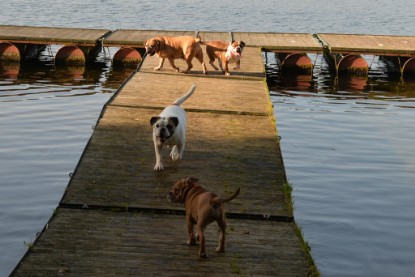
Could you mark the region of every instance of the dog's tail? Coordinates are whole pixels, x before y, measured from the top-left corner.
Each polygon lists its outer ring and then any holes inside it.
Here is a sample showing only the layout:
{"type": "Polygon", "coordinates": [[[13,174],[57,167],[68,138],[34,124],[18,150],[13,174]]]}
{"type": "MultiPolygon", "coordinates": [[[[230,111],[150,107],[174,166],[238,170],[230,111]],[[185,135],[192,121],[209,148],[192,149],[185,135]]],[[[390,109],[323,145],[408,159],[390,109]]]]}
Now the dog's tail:
{"type": "Polygon", "coordinates": [[[232,200],[236,197],[237,197],[240,191],[240,188],[238,188],[235,192],[234,194],[229,197],[224,199],[220,197],[216,197],[211,200],[212,204],[224,203],[228,202],[232,200]]]}
{"type": "Polygon", "coordinates": [[[195,37],[195,42],[200,44],[204,44],[199,34],[198,34],[196,38],[195,37]]]}
{"type": "Polygon", "coordinates": [[[173,106],[174,105],[180,106],[183,103],[192,95],[196,88],[196,86],[197,85],[193,84],[189,91],[183,96],[177,99],[173,102],[173,106]]]}

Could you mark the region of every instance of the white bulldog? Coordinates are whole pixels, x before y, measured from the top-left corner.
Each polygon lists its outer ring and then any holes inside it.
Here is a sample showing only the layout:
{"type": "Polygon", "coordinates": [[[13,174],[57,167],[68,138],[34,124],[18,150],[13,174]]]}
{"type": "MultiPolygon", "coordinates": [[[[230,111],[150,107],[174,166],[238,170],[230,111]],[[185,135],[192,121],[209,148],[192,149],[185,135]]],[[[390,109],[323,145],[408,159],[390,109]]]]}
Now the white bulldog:
{"type": "Polygon", "coordinates": [[[153,170],[160,171],[165,170],[162,161],[162,151],[163,145],[172,146],[172,150],[170,154],[173,161],[181,160],[184,150],[186,139],[186,133],[187,119],[186,112],[179,106],[183,103],[192,95],[197,85],[193,84],[189,91],[183,96],[175,100],[172,105],[168,106],[157,116],[150,119],[150,123],[153,127],[153,139],[156,157],[156,164],[153,170]]]}

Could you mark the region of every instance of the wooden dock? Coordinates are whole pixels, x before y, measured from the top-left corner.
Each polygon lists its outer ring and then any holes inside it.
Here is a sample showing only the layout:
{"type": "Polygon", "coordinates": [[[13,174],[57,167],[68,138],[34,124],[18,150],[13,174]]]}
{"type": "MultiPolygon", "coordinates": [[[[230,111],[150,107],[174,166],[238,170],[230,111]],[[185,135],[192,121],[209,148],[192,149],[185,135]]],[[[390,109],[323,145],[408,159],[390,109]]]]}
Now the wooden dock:
{"type": "Polygon", "coordinates": [[[158,35],[179,36],[185,35],[194,36],[200,35],[203,40],[220,40],[224,41],[243,40],[247,46],[260,48],[266,51],[276,52],[282,69],[293,70],[303,70],[312,71],[314,64],[307,55],[311,53],[324,53],[330,64],[337,74],[344,71],[351,73],[356,72],[367,74],[369,67],[367,61],[359,55],[367,54],[386,57],[394,63],[402,75],[415,75],[415,37],[405,36],[362,35],[346,34],[317,34],[295,33],[253,32],[222,32],[164,30],[141,30],[121,29],[113,30],[39,27],[23,26],[0,25],[0,62],[3,60],[20,61],[22,54],[24,59],[34,56],[31,52],[40,53],[38,45],[63,44],[67,49],[56,55],[55,60],[63,64],[93,62],[102,47],[122,47],[114,56],[114,65],[122,64],[123,60],[129,65],[138,63],[144,53],[144,42],[150,38],[158,35]],[[76,46],[82,50],[77,51],[76,46]],[[27,44],[31,47],[23,47],[27,44]],[[13,44],[17,44],[16,48],[13,44]]]}
{"type": "MultiPolygon", "coordinates": [[[[227,78],[218,74],[201,75],[201,65],[194,59],[194,69],[188,74],[177,73],[168,65],[157,73],[151,69],[158,63],[157,57],[147,57],[141,67],[105,106],[96,127],[75,171],[57,210],[11,276],[273,276],[302,276],[317,275],[310,255],[304,251],[282,188],[287,181],[275,126],[275,120],[267,86],[260,48],[247,48],[240,71],[227,78]],[[175,180],[195,175],[206,188],[225,196],[241,187],[241,194],[227,205],[228,228],[225,253],[215,254],[218,234],[215,224],[208,225],[206,237],[209,259],[200,259],[197,255],[198,248],[186,246],[186,225],[182,204],[168,203],[166,196],[175,180]],[[164,152],[165,172],[154,172],[155,157],[149,119],[189,89],[192,83],[198,85],[194,94],[183,106],[188,112],[187,142],[183,160],[175,163],[168,159],[168,152],[164,152]]],[[[185,67],[184,61],[176,61],[179,67],[185,67]]]]}

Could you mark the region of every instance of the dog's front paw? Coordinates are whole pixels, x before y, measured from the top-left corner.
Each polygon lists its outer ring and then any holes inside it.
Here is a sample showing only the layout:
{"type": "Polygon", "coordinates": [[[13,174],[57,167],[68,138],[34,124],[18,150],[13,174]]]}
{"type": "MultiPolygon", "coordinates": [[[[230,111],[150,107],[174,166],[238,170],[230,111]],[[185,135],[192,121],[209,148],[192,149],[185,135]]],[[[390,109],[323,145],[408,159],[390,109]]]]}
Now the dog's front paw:
{"type": "Polygon", "coordinates": [[[196,245],[197,244],[196,241],[195,237],[193,236],[189,238],[187,242],[188,245],[196,245]]]}
{"type": "Polygon", "coordinates": [[[230,76],[230,73],[228,72],[225,73],[226,76],[230,76]]]}
{"type": "Polygon", "coordinates": [[[163,164],[161,163],[157,163],[154,168],[155,171],[163,171],[164,169],[163,164]]]}
{"type": "Polygon", "coordinates": [[[181,159],[180,152],[179,154],[178,148],[179,147],[175,146],[172,149],[171,154],[170,152],[170,157],[171,157],[173,161],[177,161],[181,159]]]}
{"type": "Polygon", "coordinates": [[[203,253],[199,253],[199,257],[202,258],[208,258],[208,256],[206,252],[201,252],[203,253]]]}
{"type": "Polygon", "coordinates": [[[156,67],[152,70],[158,71],[162,68],[160,67],[156,67]]]}
{"type": "Polygon", "coordinates": [[[225,249],[222,247],[217,247],[216,250],[216,252],[220,252],[221,253],[225,252],[225,249]]]}

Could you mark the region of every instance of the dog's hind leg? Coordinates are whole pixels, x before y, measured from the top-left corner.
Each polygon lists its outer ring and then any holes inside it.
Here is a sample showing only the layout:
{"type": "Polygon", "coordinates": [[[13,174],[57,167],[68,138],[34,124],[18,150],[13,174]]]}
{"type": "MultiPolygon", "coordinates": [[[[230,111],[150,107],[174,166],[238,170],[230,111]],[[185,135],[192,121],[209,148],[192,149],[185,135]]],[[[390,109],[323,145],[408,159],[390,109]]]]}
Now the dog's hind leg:
{"type": "Polygon", "coordinates": [[[200,245],[199,248],[199,257],[202,258],[208,258],[207,252],[206,249],[206,245],[204,233],[204,229],[202,225],[200,224],[198,224],[198,237],[200,245]]]}
{"type": "Polygon", "coordinates": [[[188,68],[182,73],[188,73],[189,72],[192,67],[193,69],[193,66],[191,62],[191,59],[187,59],[184,61],[186,61],[188,68]]]}
{"type": "Polygon", "coordinates": [[[214,61],[213,59],[213,61],[209,61],[210,65],[216,70],[220,70],[219,69],[216,65],[215,67],[214,61]]]}
{"type": "Polygon", "coordinates": [[[219,227],[219,244],[216,250],[216,252],[225,252],[225,238],[226,226],[226,222],[224,218],[217,220],[217,223],[219,227]]]}
{"type": "Polygon", "coordinates": [[[201,50],[197,52],[196,57],[201,64],[202,65],[202,69],[204,74],[207,74],[207,70],[206,65],[204,62],[203,57],[203,53],[201,50]]]}
{"type": "Polygon", "coordinates": [[[196,245],[196,239],[194,233],[194,223],[190,220],[192,219],[188,219],[187,221],[188,233],[188,239],[187,244],[190,245],[196,245]]]}

